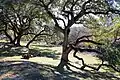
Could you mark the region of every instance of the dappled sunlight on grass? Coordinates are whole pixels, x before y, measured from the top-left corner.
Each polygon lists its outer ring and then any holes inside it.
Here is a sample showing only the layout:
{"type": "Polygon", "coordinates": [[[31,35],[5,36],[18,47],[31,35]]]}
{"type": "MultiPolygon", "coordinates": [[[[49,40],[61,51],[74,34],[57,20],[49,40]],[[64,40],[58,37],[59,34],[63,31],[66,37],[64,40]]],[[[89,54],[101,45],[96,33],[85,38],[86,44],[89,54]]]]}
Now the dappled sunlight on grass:
{"type": "MultiPolygon", "coordinates": [[[[76,69],[72,67],[70,67],[73,71],[73,72],[66,70],[62,73],[58,73],[55,68],[59,63],[60,61],[62,51],[62,47],[40,47],[32,46],[32,47],[29,54],[35,55],[35,56],[27,60],[28,59],[21,59],[22,57],[21,55],[17,56],[14,56],[0,57],[0,79],[14,80],[17,79],[24,80],[22,79],[37,80],[41,79],[44,80],[112,80],[110,79],[116,80],[120,80],[120,78],[118,77],[116,77],[120,75],[120,74],[106,67],[103,67],[99,70],[101,71],[96,71],[89,68],[85,68],[85,70],[76,69]]],[[[78,56],[84,59],[85,63],[91,66],[97,67],[101,62],[101,61],[92,54],[81,53],[77,53],[77,57],[78,56]]],[[[75,66],[80,68],[82,65],[81,66],[81,61],[73,57],[73,50],[69,55],[69,59],[71,63],[71,64],[75,65],[75,66]]]]}
{"type": "Polygon", "coordinates": [[[54,59],[45,57],[36,57],[34,58],[30,58],[31,63],[32,62],[36,62],[42,64],[48,64],[52,65],[57,66],[60,60],[61,59],[56,59],[58,60],[54,59]]]}
{"type": "Polygon", "coordinates": [[[87,70],[80,70],[79,72],[75,72],[67,71],[67,70],[62,73],[57,72],[55,68],[55,66],[48,64],[41,64],[37,62],[30,62],[33,60],[23,61],[19,60],[9,61],[6,60],[5,62],[1,62],[0,65],[0,79],[3,80],[1,79],[6,80],[119,80],[120,78],[117,77],[111,73],[107,72],[102,72],[87,70]]]}
{"type": "Polygon", "coordinates": [[[47,47],[49,46],[45,47],[47,46],[35,45],[30,46],[31,49],[36,49],[41,50],[39,49],[50,50],[57,51],[57,53],[62,53],[62,46],[56,47],[49,47],[51,46],[47,47]],[[38,46],[39,46],[39,47],[38,48],[38,46]]]}

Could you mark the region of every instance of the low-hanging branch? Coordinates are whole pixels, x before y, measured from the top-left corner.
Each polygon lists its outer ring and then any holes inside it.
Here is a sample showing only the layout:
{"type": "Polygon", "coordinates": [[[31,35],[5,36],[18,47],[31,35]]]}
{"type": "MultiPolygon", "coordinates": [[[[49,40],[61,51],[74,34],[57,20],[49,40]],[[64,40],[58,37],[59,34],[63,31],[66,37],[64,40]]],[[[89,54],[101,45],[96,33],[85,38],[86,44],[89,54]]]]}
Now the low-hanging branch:
{"type": "Polygon", "coordinates": [[[73,49],[74,51],[73,56],[79,60],[83,61],[82,62],[82,64],[81,68],[79,68],[73,65],[68,62],[68,65],[73,67],[77,69],[82,69],[82,70],[86,67],[90,68],[94,70],[98,70],[97,71],[103,66],[109,67],[118,72],[120,72],[120,69],[119,69],[115,66],[108,64],[104,64],[104,62],[102,59],[102,63],[97,67],[95,67],[85,64],[84,59],[77,56],[76,54],[78,51],[81,52],[91,52],[89,53],[93,52],[96,53],[100,55],[102,55],[102,52],[99,51],[95,49],[89,48],[81,48],[77,46],[79,43],[87,42],[88,44],[88,42],[98,45],[104,45],[102,44],[91,40],[87,39],[92,36],[90,35],[88,36],[83,36],[77,39],[75,44],[70,44],[69,48],[73,49]],[[84,39],[84,40],[83,41],[83,39],[84,39]],[[88,40],[85,40],[86,39],[88,40]]]}
{"type": "Polygon", "coordinates": [[[81,68],[79,68],[69,63],[67,64],[70,66],[74,67],[74,68],[83,70],[85,67],[91,68],[95,70],[99,69],[94,67],[93,67],[86,64],[85,63],[83,59],[83,58],[78,57],[76,54],[78,51],[76,50],[73,54],[74,57],[77,58],[77,59],[82,61],[82,65],[81,68]]]}
{"type": "Polygon", "coordinates": [[[78,38],[76,42],[77,42],[81,39],[85,38],[88,39],[88,38],[94,36],[92,35],[86,35],[88,36],[85,35],[83,36],[79,38],[78,38]]]}
{"type": "Polygon", "coordinates": [[[82,66],[83,67],[79,68],[69,63],[68,64],[68,65],[73,67],[77,69],[81,69],[82,70],[86,67],[90,68],[94,70],[98,70],[97,71],[103,66],[109,67],[118,72],[120,72],[120,69],[117,69],[115,66],[107,64],[104,64],[104,61],[102,59],[102,63],[97,67],[95,67],[85,64],[84,59],[77,56],[76,54],[78,51],[82,52],[86,51],[84,52],[88,51],[86,52],[94,52],[99,53],[101,52],[91,49],[84,49],[83,51],[78,49],[75,49],[74,47],[75,52],[73,54],[74,57],[77,58],[77,59],[82,61],[82,66]]]}
{"type": "Polygon", "coordinates": [[[92,40],[81,40],[79,41],[78,42],[78,43],[89,42],[87,43],[92,43],[98,45],[102,45],[102,43],[99,43],[92,40]]]}

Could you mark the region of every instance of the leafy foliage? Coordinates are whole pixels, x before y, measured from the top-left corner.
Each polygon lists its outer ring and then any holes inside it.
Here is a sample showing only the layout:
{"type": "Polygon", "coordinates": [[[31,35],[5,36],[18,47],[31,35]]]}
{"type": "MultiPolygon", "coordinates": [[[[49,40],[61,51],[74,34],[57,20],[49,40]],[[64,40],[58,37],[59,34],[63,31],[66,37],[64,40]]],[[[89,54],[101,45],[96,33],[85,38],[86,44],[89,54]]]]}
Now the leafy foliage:
{"type": "Polygon", "coordinates": [[[100,57],[103,61],[107,61],[109,63],[107,64],[114,65],[115,66],[120,65],[120,51],[119,47],[116,47],[110,44],[106,44],[108,45],[101,46],[99,49],[102,53],[103,54],[99,55],[99,59],[100,57]]]}
{"type": "Polygon", "coordinates": [[[45,14],[43,9],[39,7],[35,7],[37,6],[31,3],[33,2],[30,0],[24,0],[20,1],[22,0],[17,1],[12,0],[8,1],[10,0],[4,0],[6,1],[2,1],[0,5],[0,11],[1,9],[0,16],[0,20],[2,24],[1,23],[1,28],[0,30],[4,32],[3,34],[5,34],[8,38],[10,43],[12,43],[18,46],[20,45],[21,38],[23,40],[29,40],[27,47],[29,46],[29,44],[33,42],[39,35],[43,35],[50,34],[49,29],[48,31],[48,26],[45,25],[50,21],[50,18],[46,15],[48,14],[45,14]]]}
{"type": "Polygon", "coordinates": [[[106,16],[102,18],[98,18],[96,19],[92,17],[90,23],[89,21],[90,26],[87,28],[90,28],[91,32],[94,36],[93,38],[95,41],[103,43],[105,45],[99,46],[97,48],[101,53],[102,54],[98,54],[98,57],[102,60],[106,62],[110,65],[115,66],[115,67],[120,66],[120,48],[119,43],[120,45],[119,41],[120,33],[120,22],[119,24],[120,18],[117,16],[119,15],[115,15],[111,17],[106,16]],[[113,18],[115,19],[110,19],[113,18]]]}

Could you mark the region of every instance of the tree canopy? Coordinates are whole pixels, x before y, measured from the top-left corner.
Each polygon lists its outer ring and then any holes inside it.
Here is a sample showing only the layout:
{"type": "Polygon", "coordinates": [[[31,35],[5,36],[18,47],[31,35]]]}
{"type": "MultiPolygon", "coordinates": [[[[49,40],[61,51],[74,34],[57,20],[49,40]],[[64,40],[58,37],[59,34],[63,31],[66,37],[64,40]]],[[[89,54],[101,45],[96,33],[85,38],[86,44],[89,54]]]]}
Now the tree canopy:
{"type": "MultiPolygon", "coordinates": [[[[6,1],[1,1],[0,8],[1,12],[0,13],[1,29],[1,33],[3,31],[4,33],[8,38],[10,42],[10,43],[14,44],[18,46],[20,45],[21,38],[24,36],[25,37],[27,35],[35,35],[32,40],[32,42],[35,38],[43,33],[45,35],[44,31],[45,32],[47,31],[47,27],[45,23],[47,23],[50,19],[47,18],[44,12],[40,11],[43,10],[39,8],[32,4],[32,2],[28,0],[19,1],[19,0],[18,1],[14,0],[8,1],[10,0],[4,0],[6,1]]],[[[26,45],[27,46],[29,45],[31,41],[26,45]]]]}
{"type": "MultiPolygon", "coordinates": [[[[109,15],[107,14],[112,13],[119,14],[119,10],[116,10],[118,9],[111,7],[114,5],[112,4],[111,6],[111,1],[103,0],[56,0],[58,1],[52,0],[35,0],[37,1],[36,5],[38,5],[42,7],[43,7],[47,14],[51,17],[54,22],[56,29],[63,33],[64,34],[63,47],[63,51],[61,61],[59,65],[58,66],[59,69],[63,68],[65,66],[69,67],[67,66],[68,58],[68,54],[70,53],[71,49],[68,48],[69,44],[68,42],[68,38],[70,31],[70,27],[74,26],[76,24],[84,24],[89,17],[89,16],[96,15],[109,15]],[[61,24],[62,22],[62,26],[61,24]]],[[[81,41],[84,42],[84,41],[85,40],[81,41]]],[[[86,43],[86,40],[85,41],[86,43]]]]}

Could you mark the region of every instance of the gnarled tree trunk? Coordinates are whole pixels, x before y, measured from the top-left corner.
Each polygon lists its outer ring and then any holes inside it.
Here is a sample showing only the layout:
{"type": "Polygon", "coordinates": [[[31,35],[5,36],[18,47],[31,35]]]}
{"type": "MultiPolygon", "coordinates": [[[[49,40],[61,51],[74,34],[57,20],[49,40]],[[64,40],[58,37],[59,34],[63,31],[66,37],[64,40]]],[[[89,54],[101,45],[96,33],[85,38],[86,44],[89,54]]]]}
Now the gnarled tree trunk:
{"type": "Polygon", "coordinates": [[[68,60],[68,56],[70,52],[72,49],[70,48],[68,48],[68,38],[70,30],[70,29],[66,30],[65,29],[64,35],[63,48],[63,50],[60,63],[59,64],[57,67],[58,72],[59,71],[62,71],[64,68],[65,65],[67,67],[68,60]]]}
{"type": "Polygon", "coordinates": [[[22,35],[18,35],[17,39],[16,40],[16,46],[20,46],[20,43],[22,35]]]}

